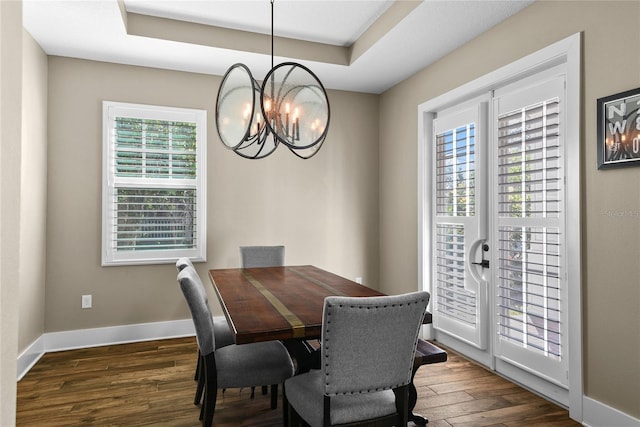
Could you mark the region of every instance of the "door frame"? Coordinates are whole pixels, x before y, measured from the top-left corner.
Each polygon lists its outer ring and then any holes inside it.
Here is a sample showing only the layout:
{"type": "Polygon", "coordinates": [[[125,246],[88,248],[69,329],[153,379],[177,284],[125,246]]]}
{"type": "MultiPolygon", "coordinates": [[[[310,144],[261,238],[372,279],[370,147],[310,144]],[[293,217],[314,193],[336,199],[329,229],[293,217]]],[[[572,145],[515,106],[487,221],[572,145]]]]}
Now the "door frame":
{"type": "MultiPolygon", "coordinates": [[[[582,309],[581,280],[581,229],[580,160],[581,134],[580,124],[581,100],[580,96],[581,80],[581,33],[576,33],[551,45],[432,99],[418,105],[418,278],[421,289],[431,291],[431,227],[432,221],[431,190],[432,186],[431,169],[433,162],[430,143],[433,135],[432,122],[436,112],[559,64],[565,64],[567,73],[566,86],[566,136],[565,140],[566,172],[566,237],[567,253],[566,270],[568,287],[568,317],[572,332],[567,341],[569,380],[569,414],[572,419],[582,423],[583,411],[582,309]]],[[[494,362],[485,358],[483,362],[493,369],[494,362]]]]}

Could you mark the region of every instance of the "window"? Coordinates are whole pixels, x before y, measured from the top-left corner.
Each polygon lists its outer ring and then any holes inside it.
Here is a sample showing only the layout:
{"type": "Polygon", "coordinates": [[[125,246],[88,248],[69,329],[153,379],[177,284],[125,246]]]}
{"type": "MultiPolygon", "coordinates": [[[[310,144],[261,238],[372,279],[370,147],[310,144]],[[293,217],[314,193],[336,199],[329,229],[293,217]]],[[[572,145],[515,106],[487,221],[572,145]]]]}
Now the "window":
{"type": "Polygon", "coordinates": [[[103,210],[102,233],[102,265],[146,264],[172,262],[178,257],[185,256],[195,260],[204,260],[206,252],[205,178],[206,164],[206,111],[199,110],[119,103],[104,101],[103,106],[103,210]]]}

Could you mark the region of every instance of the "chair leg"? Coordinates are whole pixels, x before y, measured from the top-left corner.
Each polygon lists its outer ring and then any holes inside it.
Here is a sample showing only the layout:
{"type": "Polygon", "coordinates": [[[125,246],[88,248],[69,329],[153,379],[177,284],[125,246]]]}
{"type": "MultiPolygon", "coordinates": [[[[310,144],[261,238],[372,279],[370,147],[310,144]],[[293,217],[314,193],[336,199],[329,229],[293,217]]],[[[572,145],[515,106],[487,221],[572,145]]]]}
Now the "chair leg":
{"type": "Polygon", "coordinates": [[[282,387],[282,391],[283,397],[282,396],[283,418],[283,426],[285,427],[289,427],[289,404],[288,400],[286,396],[285,384],[283,383],[282,387]]]}
{"type": "Polygon", "coordinates": [[[250,397],[252,400],[255,396],[255,386],[252,386],[251,388],[251,392],[250,397]]]}
{"type": "MultiPolygon", "coordinates": [[[[311,427],[296,411],[291,404],[287,400],[286,406],[284,410],[284,421],[283,425],[286,427],[311,427]]],[[[285,399],[285,397],[282,398],[285,399]]]]}
{"type": "Polygon", "coordinates": [[[201,371],[201,355],[199,349],[198,351],[197,362],[196,369],[194,377],[194,380],[197,381],[199,380],[201,371]]]}
{"type": "Polygon", "coordinates": [[[194,379],[197,383],[196,388],[196,394],[193,399],[193,404],[197,406],[202,402],[202,392],[204,388],[204,368],[201,354],[199,349],[198,351],[198,361],[196,364],[196,373],[194,379]]]}
{"type": "Polygon", "coordinates": [[[262,386],[262,391],[261,389],[262,395],[266,395],[268,392],[268,386],[262,386]]]}
{"type": "Polygon", "coordinates": [[[193,404],[197,406],[201,403],[202,403],[202,393],[204,390],[204,373],[200,371],[200,375],[197,380],[198,381],[198,385],[196,387],[196,395],[194,399],[193,400],[193,404]]]}
{"type": "Polygon", "coordinates": [[[204,372],[206,376],[205,382],[204,401],[203,407],[201,410],[203,427],[211,427],[213,424],[213,419],[215,410],[217,395],[217,375],[214,354],[213,352],[204,357],[204,372]]]}
{"type": "Polygon", "coordinates": [[[273,410],[277,408],[278,394],[278,385],[276,384],[272,384],[271,387],[271,409],[273,410]]]}
{"type": "Polygon", "coordinates": [[[399,424],[405,426],[409,421],[409,413],[408,409],[409,403],[409,386],[405,385],[393,390],[395,395],[396,404],[396,408],[398,415],[399,420],[399,424]]]}
{"type": "Polygon", "coordinates": [[[212,427],[213,423],[213,418],[215,410],[217,394],[217,390],[215,389],[213,390],[209,390],[209,392],[205,391],[205,395],[204,414],[202,419],[202,423],[203,427],[212,427]]]}

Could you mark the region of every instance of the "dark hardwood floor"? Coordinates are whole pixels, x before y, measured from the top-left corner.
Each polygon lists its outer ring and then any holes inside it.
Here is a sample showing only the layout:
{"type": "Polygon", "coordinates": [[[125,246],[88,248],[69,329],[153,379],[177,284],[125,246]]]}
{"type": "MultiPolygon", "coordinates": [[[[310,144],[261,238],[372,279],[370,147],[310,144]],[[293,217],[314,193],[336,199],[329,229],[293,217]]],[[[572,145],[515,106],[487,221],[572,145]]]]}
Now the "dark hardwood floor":
{"type": "MultiPolygon", "coordinates": [[[[194,337],[127,344],[51,353],[45,355],[18,384],[17,407],[17,426],[198,426],[199,407],[193,405],[195,386],[193,378],[197,349],[194,337]]],[[[419,370],[415,381],[418,391],[418,402],[415,411],[430,418],[429,427],[471,426],[512,427],[544,426],[549,427],[578,426],[579,424],[569,419],[567,411],[513,384],[450,351],[447,363],[422,366],[419,370]]],[[[281,399],[277,410],[269,410],[269,396],[263,396],[257,390],[255,399],[250,399],[250,389],[230,389],[223,394],[219,391],[214,425],[220,427],[257,426],[282,426],[281,399]]]]}

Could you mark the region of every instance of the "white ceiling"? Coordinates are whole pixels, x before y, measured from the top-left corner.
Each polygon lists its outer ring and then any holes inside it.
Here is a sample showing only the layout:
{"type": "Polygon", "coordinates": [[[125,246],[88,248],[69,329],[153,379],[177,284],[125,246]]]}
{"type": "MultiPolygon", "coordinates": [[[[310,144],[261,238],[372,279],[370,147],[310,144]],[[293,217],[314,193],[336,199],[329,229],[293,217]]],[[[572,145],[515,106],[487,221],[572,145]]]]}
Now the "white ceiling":
{"type": "MultiPolygon", "coordinates": [[[[242,62],[249,66],[255,78],[261,80],[269,70],[272,58],[268,55],[131,35],[127,33],[117,0],[23,0],[23,21],[25,27],[47,54],[126,64],[221,75],[234,63],[242,62]]],[[[326,88],[374,93],[380,93],[444,56],[529,5],[535,0],[424,0],[349,66],[279,57],[276,44],[276,63],[291,60],[307,65],[318,77],[326,88]]],[[[276,0],[274,4],[274,33],[278,36],[349,47],[393,4],[393,0],[276,0]]],[[[127,11],[135,13],[266,34],[271,33],[270,0],[153,0],[123,0],[127,11]]]]}

